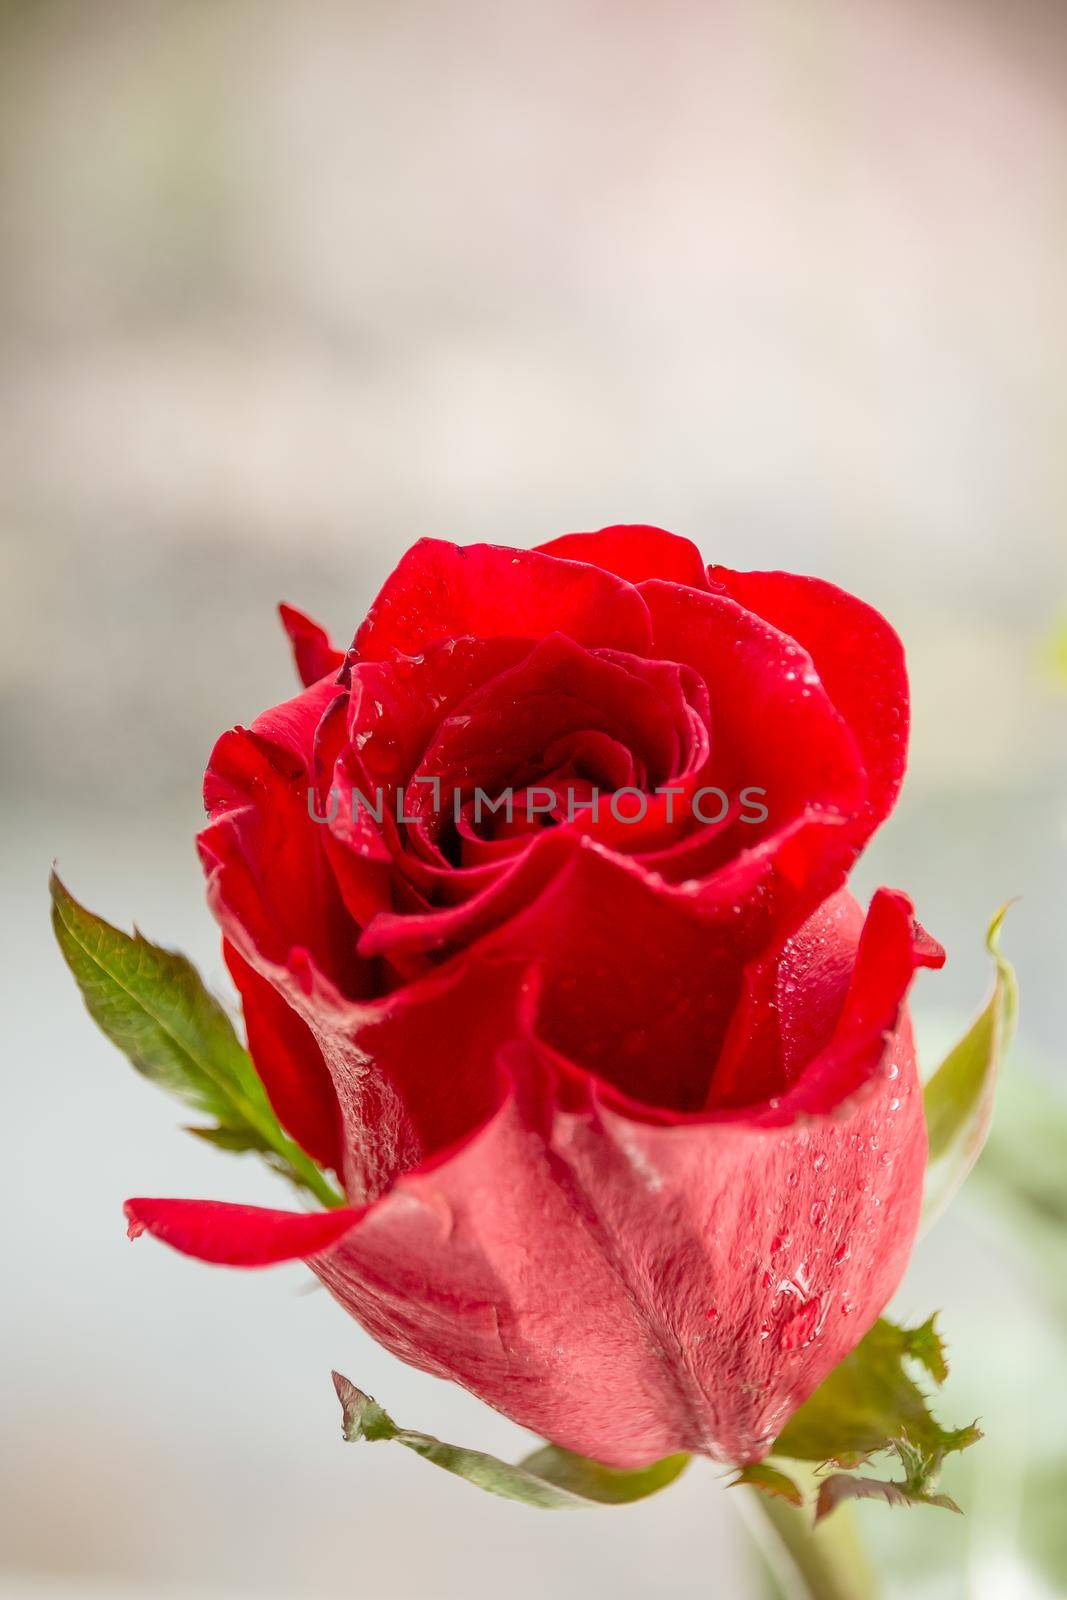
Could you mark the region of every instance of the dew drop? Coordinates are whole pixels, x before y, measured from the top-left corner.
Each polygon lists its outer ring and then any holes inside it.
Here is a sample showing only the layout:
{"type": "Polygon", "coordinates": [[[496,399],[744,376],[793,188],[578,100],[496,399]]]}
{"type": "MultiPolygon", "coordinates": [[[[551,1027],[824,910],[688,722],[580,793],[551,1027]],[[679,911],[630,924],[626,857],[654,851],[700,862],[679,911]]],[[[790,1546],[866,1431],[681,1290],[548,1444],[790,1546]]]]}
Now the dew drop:
{"type": "Polygon", "coordinates": [[[812,1342],[818,1330],[821,1307],[820,1299],[812,1299],[805,1304],[782,1325],[779,1337],[779,1347],[784,1350],[797,1350],[803,1348],[812,1342]]]}

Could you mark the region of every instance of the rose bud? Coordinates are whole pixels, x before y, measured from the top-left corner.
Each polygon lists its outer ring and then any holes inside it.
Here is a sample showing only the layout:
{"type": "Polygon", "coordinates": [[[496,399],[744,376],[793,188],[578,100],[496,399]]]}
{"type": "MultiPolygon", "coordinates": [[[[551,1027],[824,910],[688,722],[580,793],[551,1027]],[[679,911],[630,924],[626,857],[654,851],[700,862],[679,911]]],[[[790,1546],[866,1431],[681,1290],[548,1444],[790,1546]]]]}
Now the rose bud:
{"type": "Polygon", "coordinates": [[[869,1329],[900,1279],[917,1225],[926,1143],[905,994],[916,966],[943,960],[898,893],[880,890],[866,919],[841,885],[853,859],[895,801],[906,759],[907,691],[899,640],[875,611],[811,578],[705,570],[695,546],[655,529],[631,527],[566,537],[534,553],[423,542],[402,559],[344,657],[306,618],[284,613],[307,687],[300,696],[221,738],[208,768],[202,854],[256,1065],[280,1121],[311,1156],[340,1175],[349,1204],[314,1216],[194,1201],[130,1201],[130,1222],[205,1260],[253,1266],[300,1256],[374,1337],[409,1362],[458,1382],[553,1442],[621,1467],[685,1449],[740,1463],[759,1458],[789,1415],[869,1329]],[[714,791],[727,798],[714,820],[696,798],[714,791]]]}

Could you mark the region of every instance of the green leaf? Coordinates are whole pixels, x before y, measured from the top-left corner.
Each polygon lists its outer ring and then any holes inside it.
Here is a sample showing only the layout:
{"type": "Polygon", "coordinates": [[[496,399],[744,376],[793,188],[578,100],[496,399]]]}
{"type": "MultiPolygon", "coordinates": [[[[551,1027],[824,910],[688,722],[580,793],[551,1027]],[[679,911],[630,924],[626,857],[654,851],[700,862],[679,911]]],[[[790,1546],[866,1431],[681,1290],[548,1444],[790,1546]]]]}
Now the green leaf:
{"type": "Polygon", "coordinates": [[[935,1491],[944,1451],[927,1454],[913,1445],[904,1435],[892,1441],[892,1446],[904,1468],[905,1477],[902,1481],[863,1477],[845,1473],[834,1474],[822,1481],[816,1501],[816,1523],[847,1500],[879,1498],[891,1505],[927,1504],[959,1513],[960,1507],[947,1495],[935,1491]]]}
{"type": "Polygon", "coordinates": [[[851,1468],[867,1465],[871,1457],[886,1451],[894,1454],[905,1470],[902,1480],[834,1473],[821,1481],[816,1501],[816,1522],[848,1500],[878,1498],[892,1505],[927,1504],[958,1512],[959,1508],[949,1497],[935,1491],[944,1456],[965,1449],[982,1437],[975,1423],[960,1429],[945,1429],[936,1421],[921,1390],[904,1365],[913,1361],[939,1384],[949,1374],[943,1346],[933,1317],[916,1329],[903,1329],[882,1318],[794,1415],[772,1447],[772,1455],[851,1468]]]}
{"type": "Polygon", "coordinates": [[[189,1130],[223,1149],[257,1151],[292,1182],[313,1194],[326,1207],[345,1203],[312,1160],[282,1130],[251,1061],[225,1013],[186,958],[152,944],[136,931],[132,938],[86,910],[72,898],[53,871],[50,881],[55,935],[92,1018],[113,1043],[126,1054],[136,1070],[198,1112],[216,1119],[212,1126],[189,1130]]]}
{"type": "Polygon", "coordinates": [[[521,1469],[577,1496],[582,1500],[599,1504],[624,1504],[645,1498],[666,1487],[678,1477],[689,1463],[689,1455],[681,1453],[668,1456],[643,1468],[625,1470],[613,1468],[553,1445],[546,1445],[522,1460],[521,1469]]]}
{"type": "Polygon", "coordinates": [[[956,1045],[926,1085],[924,1099],[929,1148],[921,1228],[924,1232],[934,1223],[960,1188],[979,1156],[989,1132],[999,1065],[1009,1046],[1014,1030],[1018,1005],[1018,988],[1013,968],[1000,952],[999,937],[1007,906],[1002,907],[994,918],[987,933],[987,947],[995,962],[995,981],[991,998],[963,1038],[956,1045]]]}
{"type": "Polygon", "coordinates": [[[880,1499],[892,1506],[930,1505],[960,1514],[960,1507],[945,1493],[934,1493],[927,1489],[910,1488],[906,1483],[859,1476],[846,1473],[836,1473],[822,1481],[817,1495],[815,1516],[817,1524],[846,1501],[860,1499],[880,1499]]]}
{"type": "Polygon", "coordinates": [[[398,1427],[380,1405],[336,1371],[332,1380],[342,1407],[344,1439],[397,1442],[425,1459],[491,1493],[540,1508],[571,1509],[598,1504],[623,1504],[642,1499],[662,1489],[678,1477],[688,1462],[687,1455],[673,1455],[644,1468],[626,1471],[611,1468],[550,1445],[542,1448],[516,1467],[480,1451],[450,1445],[426,1434],[398,1427]]]}
{"type": "Polygon", "coordinates": [[[904,1354],[919,1362],[938,1386],[945,1382],[949,1373],[944,1344],[936,1330],[936,1312],[923,1324],[912,1330],[899,1330],[906,1341],[904,1354]]]}
{"type": "Polygon", "coordinates": [[[911,1472],[906,1486],[913,1498],[927,1492],[945,1454],[965,1449],[982,1437],[975,1424],[958,1429],[945,1429],[934,1419],[925,1396],[904,1366],[907,1359],[919,1363],[939,1383],[948,1374],[943,1349],[932,1318],[919,1328],[907,1331],[882,1318],[790,1420],[772,1447],[772,1455],[855,1468],[886,1449],[895,1452],[911,1472]]]}
{"type": "Polygon", "coordinates": [[[747,1486],[755,1489],[766,1495],[780,1499],[797,1508],[801,1508],[803,1504],[803,1495],[797,1484],[786,1474],[764,1462],[758,1462],[743,1466],[729,1482],[727,1487],[747,1486]]]}

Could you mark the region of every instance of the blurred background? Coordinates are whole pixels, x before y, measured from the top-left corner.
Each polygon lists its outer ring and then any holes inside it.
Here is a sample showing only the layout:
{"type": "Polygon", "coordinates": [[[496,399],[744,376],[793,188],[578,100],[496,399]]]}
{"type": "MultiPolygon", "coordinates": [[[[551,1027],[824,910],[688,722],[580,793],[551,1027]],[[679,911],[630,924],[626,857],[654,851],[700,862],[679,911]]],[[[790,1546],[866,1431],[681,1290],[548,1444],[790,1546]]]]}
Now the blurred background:
{"type": "Polygon", "coordinates": [[[939,1409],[953,1423],[981,1415],[988,1438],[946,1475],[968,1517],[860,1508],[890,1596],[1035,1600],[1067,1592],[1067,982],[1067,448],[1067,12],[1053,0],[539,0],[539,4],[342,0],[8,0],[0,6],[0,642],[5,981],[0,1595],[403,1600],[753,1596],[761,1592],[741,1523],[708,1464],[640,1508],[565,1519],[490,1500],[401,1451],[342,1448],[328,1370],[338,1365],[410,1425],[514,1456],[526,1441],[507,1421],[380,1352],[298,1269],[226,1274],[124,1238],[119,1204],[128,1193],[186,1193],[278,1203],[271,1177],[178,1134],[175,1113],[91,1027],[49,936],[45,875],[55,856],[74,894],[113,920],[186,950],[228,994],[193,852],[201,772],[215,734],[292,692],[275,601],[306,606],[345,640],[403,547],[421,534],[531,544],[564,531],[642,519],[689,534],[721,563],[812,571],[860,592],[896,622],[911,655],[916,727],[906,797],[860,867],[860,887],[905,886],[951,957],[914,995],[929,1067],[988,990],[983,929],[1001,901],[1020,894],[1004,935],[1023,982],[1022,1025],[993,1145],[967,1195],[918,1251],[895,1310],[916,1319],[941,1306],[954,1369],[939,1409]]]}

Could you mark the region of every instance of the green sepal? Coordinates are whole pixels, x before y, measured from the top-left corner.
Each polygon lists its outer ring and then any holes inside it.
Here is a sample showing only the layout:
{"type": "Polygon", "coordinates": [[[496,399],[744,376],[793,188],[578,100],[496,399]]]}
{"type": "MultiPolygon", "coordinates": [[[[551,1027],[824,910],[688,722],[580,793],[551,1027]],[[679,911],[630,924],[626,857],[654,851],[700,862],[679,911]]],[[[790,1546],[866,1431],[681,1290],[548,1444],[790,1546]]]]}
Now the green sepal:
{"type": "Polygon", "coordinates": [[[816,1500],[815,1519],[817,1523],[846,1501],[860,1499],[880,1499],[892,1506],[929,1505],[960,1514],[960,1508],[950,1496],[935,1491],[943,1457],[941,1451],[929,1456],[915,1449],[904,1437],[892,1441],[892,1446],[904,1468],[905,1476],[902,1480],[861,1477],[851,1473],[835,1473],[821,1481],[816,1500]]]}
{"type": "Polygon", "coordinates": [[[982,1150],[990,1129],[998,1071],[1013,1036],[1018,1008],[1018,988],[1014,970],[1000,951],[1000,933],[1007,904],[993,917],[985,941],[995,964],[994,988],[989,1001],[925,1086],[924,1103],[929,1149],[920,1232],[925,1232],[936,1221],[966,1179],[982,1150]]]}
{"type": "Polygon", "coordinates": [[[53,925],[58,944],[93,1020],[141,1074],[197,1112],[214,1119],[212,1125],[188,1130],[219,1148],[260,1153],[275,1170],[330,1208],[345,1202],[318,1167],[281,1128],[261,1082],[225,1011],[208,991],[192,964],[183,956],[154,945],[135,930],[132,938],[87,910],[71,897],[53,870],[50,880],[53,925]]]}
{"type": "Polygon", "coordinates": [[[748,1486],[765,1495],[782,1500],[799,1509],[804,1504],[802,1491],[791,1477],[765,1462],[750,1463],[739,1469],[734,1477],[728,1481],[727,1487],[748,1486]]]}
{"type": "Polygon", "coordinates": [[[854,1476],[846,1471],[822,1479],[816,1502],[816,1521],[847,1499],[880,1498],[894,1504],[928,1504],[959,1511],[948,1497],[934,1492],[944,1456],[967,1448],[982,1437],[976,1424],[947,1430],[933,1417],[927,1398],[904,1365],[911,1361],[940,1385],[949,1374],[944,1348],[932,1317],[916,1329],[904,1329],[882,1318],[794,1415],[772,1445],[772,1456],[847,1468],[865,1467],[873,1456],[889,1451],[904,1465],[903,1481],[854,1476]]]}
{"type": "Polygon", "coordinates": [[[831,1462],[843,1466],[857,1466],[881,1450],[897,1450],[902,1439],[928,1460],[967,1448],[982,1436],[974,1423],[959,1429],[945,1429],[935,1420],[924,1394],[904,1366],[907,1359],[917,1362],[939,1383],[948,1373],[943,1349],[932,1318],[917,1329],[907,1330],[881,1318],[791,1418],[772,1446],[771,1454],[813,1462],[831,1462]]]}
{"type": "Polygon", "coordinates": [[[574,1509],[596,1505],[624,1504],[645,1498],[672,1483],[686,1467],[689,1458],[683,1454],[670,1456],[646,1467],[627,1471],[611,1468],[554,1446],[545,1446],[514,1466],[483,1452],[451,1445],[429,1435],[397,1426],[381,1406],[336,1371],[332,1380],[342,1408],[342,1432],[346,1441],[395,1441],[439,1467],[494,1495],[544,1509],[574,1509]]]}

